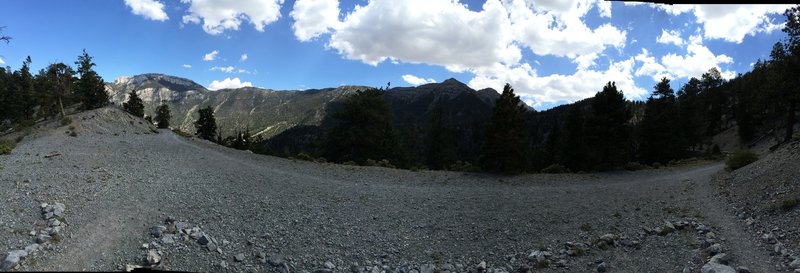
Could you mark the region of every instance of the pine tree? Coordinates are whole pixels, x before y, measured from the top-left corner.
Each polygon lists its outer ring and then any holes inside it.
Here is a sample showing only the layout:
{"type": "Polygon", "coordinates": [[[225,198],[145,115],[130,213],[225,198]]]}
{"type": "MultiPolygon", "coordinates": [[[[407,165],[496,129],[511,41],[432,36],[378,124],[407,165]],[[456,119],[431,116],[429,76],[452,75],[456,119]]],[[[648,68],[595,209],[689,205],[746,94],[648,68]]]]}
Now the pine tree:
{"type": "Polygon", "coordinates": [[[198,120],[194,124],[196,130],[195,134],[199,137],[213,142],[217,140],[217,126],[214,115],[214,109],[210,106],[206,106],[208,107],[198,110],[199,116],[198,120]]]}
{"type": "Polygon", "coordinates": [[[166,103],[162,103],[161,105],[157,107],[156,112],[155,120],[158,128],[169,128],[170,123],[171,115],[169,107],[166,103]]]}
{"type": "Polygon", "coordinates": [[[592,169],[606,170],[620,166],[628,161],[630,152],[629,145],[630,131],[627,124],[631,117],[631,110],[622,92],[618,90],[614,82],[608,82],[603,88],[601,92],[597,92],[592,101],[592,109],[591,113],[587,118],[587,136],[586,140],[590,153],[587,161],[592,169]]]}
{"type": "Polygon", "coordinates": [[[92,62],[92,58],[84,49],[82,54],[74,64],[78,65],[77,71],[80,76],[76,84],[76,91],[79,95],[83,104],[83,109],[94,109],[102,107],[109,103],[109,96],[105,89],[105,84],[103,80],[93,69],[96,64],[92,62]]]}
{"type": "Polygon", "coordinates": [[[48,81],[48,85],[52,86],[53,94],[56,97],[61,116],[65,118],[65,112],[63,104],[63,99],[71,94],[71,87],[74,79],[73,78],[74,72],[72,68],[63,63],[58,63],[56,64],[52,64],[48,66],[45,74],[48,81]]]}
{"type": "Polygon", "coordinates": [[[782,30],[787,34],[788,39],[785,45],[786,56],[784,60],[786,70],[782,71],[786,75],[787,85],[781,94],[780,99],[785,102],[787,113],[785,127],[785,134],[784,141],[790,141],[793,137],[796,120],[797,103],[800,101],[800,80],[795,73],[800,69],[800,5],[788,9],[783,13],[787,17],[787,21],[782,30]]]}
{"type": "Polygon", "coordinates": [[[135,116],[140,117],[144,117],[144,107],[143,103],[141,99],[138,95],[135,90],[134,90],[129,93],[129,98],[127,102],[123,103],[123,109],[128,112],[135,116]]]}
{"type": "Polygon", "coordinates": [[[583,109],[578,105],[572,105],[569,110],[565,119],[562,132],[563,139],[560,143],[556,157],[557,163],[561,164],[573,171],[578,171],[587,169],[586,163],[587,147],[585,137],[585,118],[583,109]]]}
{"type": "Polygon", "coordinates": [[[444,116],[444,107],[441,102],[437,102],[436,106],[433,111],[426,132],[426,150],[425,155],[428,168],[432,170],[441,170],[446,168],[455,162],[455,150],[453,146],[453,141],[451,131],[449,127],[446,124],[444,116]]]}
{"type": "Polygon", "coordinates": [[[346,99],[342,109],[332,115],[337,124],[328,132],[324,150],[325,158],[335,162],[343,162],[352,161],[359,164],[365,164],[368,159],[375,160],[394,160],[397,148],[397,144],[391,124],[393,117],[389,103],[382,95],[382,91],[374,88],[358,91],[346,99]]]}
{"type": "Polygon", "coordinates": [[[667,78],[663,78],[654,88],[655,90],[648,99],[646,105],[645,114],[641,123],[642,129],[642,156],[645,161],[649,163],[657,162],[662,164],[681,156],[680,138],[675,133],[678,121],[676,100],[674,92],[670,86],[670,82],[667,78]]]}
{"type": "Polygon", "coordinates": [[[689,148],[693,151],[696,144],[700,143],[701,139],[702,131],[700,127],[701,121],[700,105],[699,96],[701,88],[701,81],[693,77],[679,90],[677,98],[679,110],[679,134],[682,140],[682,147],[689,148]]]}
{"type": "Polygon", "coordinates": [[[404,122],[399,131],[398,161],[398,167],[409,169],[421,166],[421,158],[420,154],[421,146],[419,139],[419,135],[420,129],[414,117],[407,113],[404,122]]]}
{"type": "Polygon", "coordinates": [[[524,121],[526,108],[520,99],[514,92],[510,84],[505,84],[503,92],[496,102],[490,119],[486,129],[486,134],[483,151],[483,156],[481,160],[481,165],[484,170],[511,174],[523,172],[527,165],[526,158],[526,154],[529,150],[527,137],[524,130],[524,121]]]}

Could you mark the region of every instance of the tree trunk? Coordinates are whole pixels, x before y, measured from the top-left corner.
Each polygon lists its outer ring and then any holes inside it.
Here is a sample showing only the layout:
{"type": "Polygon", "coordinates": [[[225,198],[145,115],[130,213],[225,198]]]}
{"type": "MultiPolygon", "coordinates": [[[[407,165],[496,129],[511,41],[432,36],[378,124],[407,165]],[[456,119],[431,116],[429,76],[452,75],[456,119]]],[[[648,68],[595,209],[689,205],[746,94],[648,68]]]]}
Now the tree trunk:
{"type": "Polygon", "coordinates": [[[786,133],[784,141],[788,142],[788,141],[792,140],[794,131],[793,130],[794,125],[796,122],[796,99],[791,99],[789,103],[786,128],[786,133]]]}
{"type": "Polygon", "coordinates": [[[59,96],[58,100],[61,113],[63,119],[65,116],[65,112],[62,101],[62,98],[59,96]]]}

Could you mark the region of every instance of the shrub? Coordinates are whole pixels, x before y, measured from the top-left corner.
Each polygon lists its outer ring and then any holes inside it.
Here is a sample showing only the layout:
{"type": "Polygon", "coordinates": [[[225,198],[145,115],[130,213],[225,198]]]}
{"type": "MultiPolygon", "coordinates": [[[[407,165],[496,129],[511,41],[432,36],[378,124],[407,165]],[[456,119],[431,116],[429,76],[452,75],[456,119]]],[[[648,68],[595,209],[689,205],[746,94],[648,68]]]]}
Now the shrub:
{"type": "Polygon", "coordinates": [[[67,125],[72,123],[72,119],[69,117],[63,117],[60,122],[62,126],[67,125]]]}
{"type": "Polygon", "coordinates": [[[313,157],[304,152],[299,152],[295,157],[296,159],[306,161],[313,161],[313,157]]]}
{"type": "Polygon", "coordinates": [[[0,140],[0,155],[3,155],[10,154],[11,151],[15,148],[16,144],[16,143],[10,140],[0,140]]]}
{"type": "Polygon", "coordinates": [[[551,165],[546,167],[541,170],[544,173],[566,173],[570,172],[570,170],[564,166],[559,164],[553,164],[551,165]]]}
{"type": "Polygon", "coordinates": [[[635,171],[644,169],[645,167],[644,165],[638,162],[628,162],[622,167],[626,170],[631,171],[635,171]]]}
{"type": "Polygon", "coordinates": [[[191,138],[193,135],[187,132],[181,130],[177,128],[173,128],[172,131],[177,134],[184,137],[189,138],[191,138]]]}
{"type": "Polygon", "coordinates": [[[726,168],[729,170],[734,170],[738,169],[758,160],[758,156],[753,152],[749,150],[738,150],[730,156],[726,162],[726,168]]]}
{"type": "Polygon", "coordinates": [[[782,201],[781,206],[782,209],[787,211],[790,210],[798,205],[798,200],[795,198],[789,198],[791,199],[786,199],[782,201]]]}
{"type": "Polygon", "coordinates": [[[656,169],[658,169],[662,167],[662,164],[658,163],[660,162],[656,162],[652,164],[652,167],[656,169]]]}
{"type": "Polygon", "coordinates": [[[481,171],[479,167],[474,165],[469,162],[461,161],[459,160],[449,166],[448,167],[447,169],[452,171],[461,172],[476,172],[481,171]]]}

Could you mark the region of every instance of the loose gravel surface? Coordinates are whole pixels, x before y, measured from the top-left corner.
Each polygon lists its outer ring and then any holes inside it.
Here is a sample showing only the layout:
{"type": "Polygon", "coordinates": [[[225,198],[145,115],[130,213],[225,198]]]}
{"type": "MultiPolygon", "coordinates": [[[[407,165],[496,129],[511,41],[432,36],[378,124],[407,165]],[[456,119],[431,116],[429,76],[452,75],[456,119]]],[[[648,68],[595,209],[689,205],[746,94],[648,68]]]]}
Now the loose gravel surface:
{"type": "Polygon", "coordinates": [[[476,272],[697,272],[717,251],[725,252],[730,267],[746,266],[753,272],[772,272],[774,268],[767,249],[757,247],[755,234],[747,233],[710,182],[710,176],[723,170],[722,164],[711,162],[655,170],[592,174],[543,174],[511,176],[431,171],[416,172],[376,167],[361,167],[288,160],[225,148],[202,140],[186,139],[166,130],[156,130],[112,107],[73,115],[73,124],[40,132],[24,139],[10,155],[0,156],[0,257],[15,249],[23,249],[35,240],[29,233],[43,224],[39,203],[63,203],[66,207],[61,241],[43,244],[43,249],[24,258],[12,270],[30,271],[125,270],[127,265],[153,267],[166,270],[213,272],[401,272],[405,273],[476,272]],[[150,234],[154,225],[173,227],[178,222],[196,230],[163,231],[176,241],[168,244],[150,234]],[[214,247],[198,243],[201,232],[213,239],[214,247]]]}

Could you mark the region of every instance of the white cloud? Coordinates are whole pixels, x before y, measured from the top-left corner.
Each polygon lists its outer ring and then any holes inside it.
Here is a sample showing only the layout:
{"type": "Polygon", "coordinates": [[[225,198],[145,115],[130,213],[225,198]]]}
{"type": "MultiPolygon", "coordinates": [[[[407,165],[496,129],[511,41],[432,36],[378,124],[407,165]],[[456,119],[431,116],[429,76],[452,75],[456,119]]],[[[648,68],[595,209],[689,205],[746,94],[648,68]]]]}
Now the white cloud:
{"type": "Polygon", "coordinates": [[[657,62],[655,57],[649,55],[649,53],[646,49],[642,48],[642,53],[634,57],[635,60],[642,63],[641,67],[635,71],[634,75],[639,76],[651,76],[654,81],[659,81],[665,77],[669,79],[675,78],[670,74],[666,72],[666,68],[664,66],[657,62]]]}
{"type": "Polygon", "coordinates": [[[233,1],[225,0],[181,0],[181,2],[190,4],[187,15],[182,18],[183,23],[193,23],[198,24],[202,21],[205,32],[214,35],[220,34],[226,30],[238,30],[243,20],[249,21],[257,31],[264,32],[264,27],[278,20],[281,16],[280,11],[281,6],[285,0],[237,0],[233,1]]]}
{"type": "Polygon", "coordinates": [[[635,62],[633,58],[618,62],[610,63],[606,70],[580,69],[571,75],[556,74],[544,76],[538,76],[536,71],[528,64],[511,67],[499,65],[485,70],[477,71],[476,76],[468,83],[474,89],[491,88],[498,90],[506,83],[511,83],[518,95],[534,99],[533,103],[525,102],[535,107],[540,106],[544,103],[571,102],[593,96],[609,81],[614,81],[616,85],[629,99],[636,98],[641,98],[649,92],[635,85],[632,73],[635,62]]]}
{"type": "Polygon", "coordinates": [[[245,53],[246,54],[242,54],[240,57],[240,61],[243,62],[247,60],[248,59],[248,55],[245,53]]]}
{"type": "Polygon", "coordinates": [[[513,25],[514,32],[519,41],[525,45],[537,55],[551,55],[573,59],[579,56],[596,56],[610,46],[617,48],[624,48],[627,33],[607,23],[591,30],[581,19],[595,3],[595,1],[584,0],[540,2],[534,4],[532,0],[512,0],[507,6],[513,25]]]}
{"type": "Polygon", "coordinates": [[[207,88],[214,91],[222,89],[234,89],[244,87],[251,87],[253,83],[249,82],[241,82],[239,78],[226,78],[221,81],[214,80],[207,88]]]}
{"type": "Polygon", "coordinates": [[[213,50],[213,51],[204,55],[203,60],[206,61],[212,61],[218,58],[219,51],[217,50],[213,50]]]}
{"type": "Polygon", "coordinates": [[[426,84],[430,83],[434,83],[436,82],[434,79],[430,78],[426,79],[420,78],[410,74],[402,75],[402,79],[408,83],[414,86],[417,86],[426,84]]]}
{"type": "Polygon", "coordinates": [[[328,45],[349,59],[358,60],[368,64],[375,65],[385,60],[396,60],[409,63],[425,63],[443,66],[452,71],[465,71],[469,68],[490,65],[495,62],[516,63],[521,59],[521,51],[513,42],[513,35],[505,7],[498,1],[485,1],[482,12],[472,12],[462,4],[448,0],[407,0],[405,1],[371,1],[365,6],[358,6],[341,21],[331,35],[328,45]]]}
{"type": "Polygon", "coordinates": [[[164,4],[157,0],[124,0],[125,4],[132,9],[133,14],[142,16],[147,19],[157,21],[164,21],[169,19],[169,18],[164,10],[164,4]]]}
{"type": "Polygon", "coordinates": [[[5,64],[5,62],[2,58],[1,56],[0,58],[0,65],[5,64]]]}
{"type": "Polygon", "coordinates": [[[320,35],[327,33],[331,29],[336,27],[339,23],[338,17],[340,12],[338,0],[297,0],[290,15],[294,20],[292,27],[296,38],[301,41],[308,41],[320,35]]]}
{"type": "Polygon", "coordinates": [[[678,15],[691,12],[695,17],[697,23],[703,24],[704,36],[711,39],[721,39],[730,42],[741,43],[746,35],[752,36],[758,33],[769,33],[781,28],[782,22],[775,22],[768,17],[772,14],[780,14],[793,5],[716,5],[654,5],[658,8],[664,10],[668,13],[674,15],[678,15]]]}
{"type": "Polygon", "coordinates": [[[736,75],[734,71],[724,70],[720,68],[720,64],[733,64],[733,59],[725,54],[717,55],[713,54],[708,48],[701,44],[691,44],[687,46],[688,54],[682,56],[672,53],[666,55],[662,57],[661,61],[667,71],[677,77],[683,78],[696,77],[698,78],[710,68],[715,67],[721,71],[723,78],[730,79],[736,75]]]}
{"type": "Polygon", "coordinates": [[[222,72],[231,73],[235,71],[235,69],[233,66],[223,67],[215,66],[211,68],[208,70],[213,71],[218,71],[222,72]]]}
{"type": "Polygon", "coordinates": [[[185,68],[192,68],[192,66],[188,64],[183,64],[182,67],[185,68]]]}
{"type": "Polygon", "coordinates": [[[684,43],[683,38],[682,40],[680,31],[674,30],[667,31],[662,29],[662,33],[657,39],[657,43],[668,44],[673,44],[677,46],[682,46],[684,43]]]}

